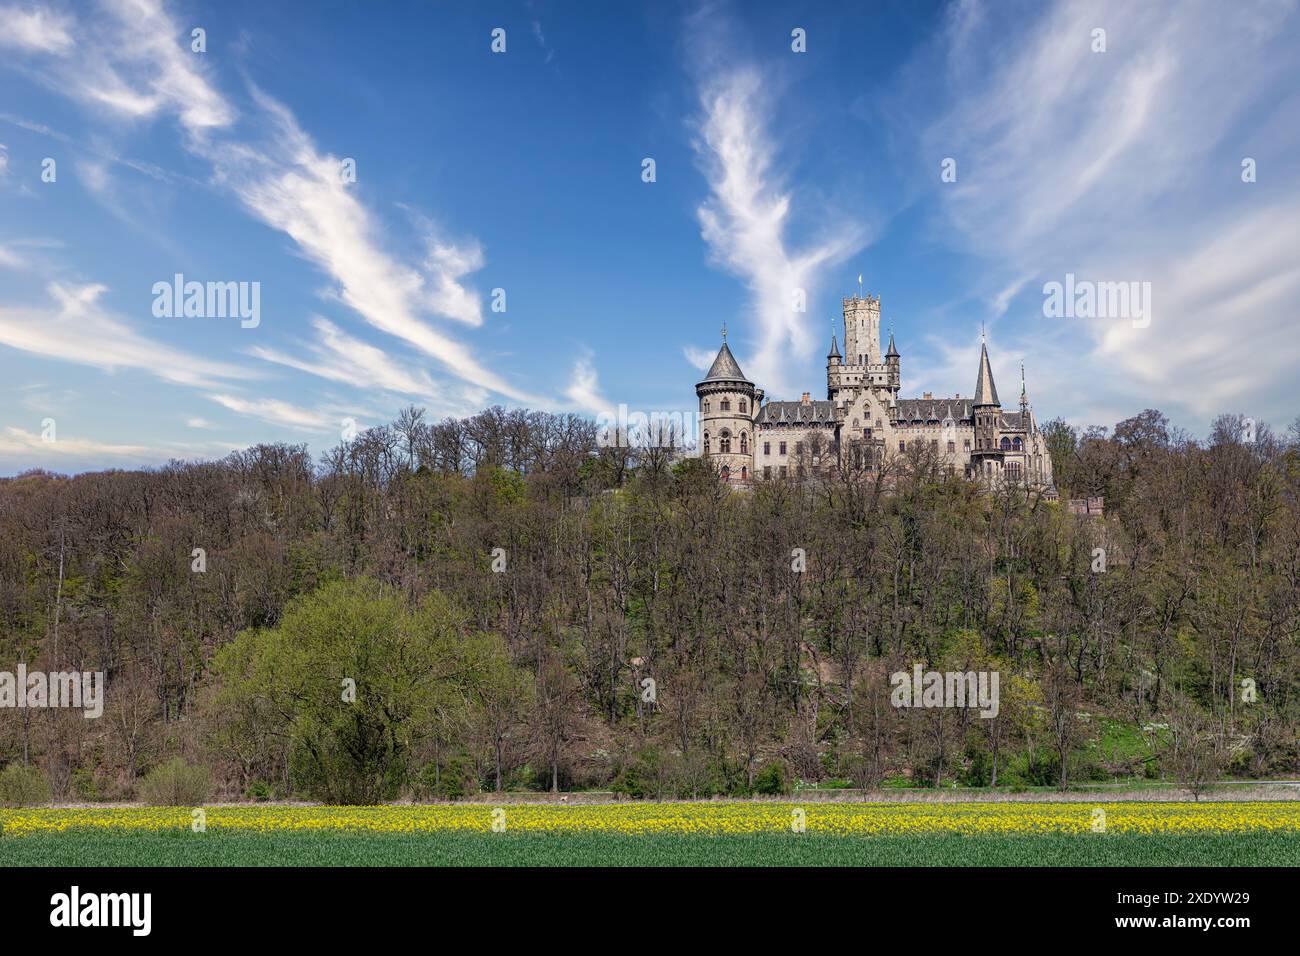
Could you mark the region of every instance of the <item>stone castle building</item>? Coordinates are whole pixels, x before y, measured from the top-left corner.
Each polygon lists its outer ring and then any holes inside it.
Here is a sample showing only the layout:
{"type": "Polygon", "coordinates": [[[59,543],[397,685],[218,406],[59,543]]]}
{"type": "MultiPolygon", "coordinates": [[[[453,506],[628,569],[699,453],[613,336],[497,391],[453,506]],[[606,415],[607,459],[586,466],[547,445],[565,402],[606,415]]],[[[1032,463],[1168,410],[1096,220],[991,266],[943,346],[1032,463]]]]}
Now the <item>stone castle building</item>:
{"type": "Polygon", "coordinates": [[[745,484],[757,478],[772,479],[828,474],[838,468],[879,469],[893,457],[919,451],[934,455],[951,470],[994,485],[1008,482],[1046,489],[1052,488],[1051,464],[1043,436],[1029,404],[1022,371],[1018,408],[1004,411],[997,391],[986,345],[982,345],[973,396],[901,398],[901,358],[891,333],[886,352],[881,350],[880,298],[869,295],[843,299],[844,353],[833,334],[827,361],[827,399],[812,399],[807,391],[799,401],[771,401],[745,376],[727,344],[724,328],[722,346],[704,379],[698,383],[700,448],[728,482],[745,484]]]}

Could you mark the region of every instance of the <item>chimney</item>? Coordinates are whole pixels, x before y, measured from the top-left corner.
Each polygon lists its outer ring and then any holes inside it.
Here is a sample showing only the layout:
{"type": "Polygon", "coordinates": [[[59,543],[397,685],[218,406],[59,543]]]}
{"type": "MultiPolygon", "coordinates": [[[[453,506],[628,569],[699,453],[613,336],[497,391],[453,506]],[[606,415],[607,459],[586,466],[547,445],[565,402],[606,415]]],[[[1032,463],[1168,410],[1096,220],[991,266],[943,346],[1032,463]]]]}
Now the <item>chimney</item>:
{"type": "Polygon", "coordinates": [[[801,404],[810,404],[810,394],[811,393],[807,392],[802,393],[801,404]]]}

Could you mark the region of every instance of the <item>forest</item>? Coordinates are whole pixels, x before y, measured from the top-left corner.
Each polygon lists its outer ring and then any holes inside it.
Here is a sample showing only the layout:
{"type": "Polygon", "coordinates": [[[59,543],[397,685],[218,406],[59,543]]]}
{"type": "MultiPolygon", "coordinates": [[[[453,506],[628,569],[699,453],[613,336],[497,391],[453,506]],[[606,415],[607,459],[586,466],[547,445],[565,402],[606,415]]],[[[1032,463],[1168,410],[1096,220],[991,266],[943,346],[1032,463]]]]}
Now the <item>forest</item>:
{"type": "Polygon", "coordinates": [[[339,803],[450,799],[497,791],[603,790],[643,799],[782,792],[809,787],[1068,787],[1087,781],[1180,780],[1195,789],[1222,777],[1266,778],[1300,771],[1300,418],[1283,433],[1228,414],[1197,440],[1149,409],[1110,428],[1045,425],[1061,502],[1029,487],[980,488],[917,447],[878,468],[726,488],[703,460],[662,447],[603,447],[590,419],[494,407],[468,418],[432,422],[416,407],[313,458],[304,445],[259,445],[214,461],[64,476],[37,470],[0,481],[0,670],[103,672],[102,717],[71,709],[0,709],[0,764],[38,778],[57,801],[133,800],[150,774],[178,766],[201,775],[221,800],[305,799],[339,803]],[[992,720],[969,708],[901,709],[890,704],[890,674],[915,668],[999,673],[1001,702],[992,720]],[[1104,497],[1105,517],[1072,515],[1069,498],[1104,497]]]}

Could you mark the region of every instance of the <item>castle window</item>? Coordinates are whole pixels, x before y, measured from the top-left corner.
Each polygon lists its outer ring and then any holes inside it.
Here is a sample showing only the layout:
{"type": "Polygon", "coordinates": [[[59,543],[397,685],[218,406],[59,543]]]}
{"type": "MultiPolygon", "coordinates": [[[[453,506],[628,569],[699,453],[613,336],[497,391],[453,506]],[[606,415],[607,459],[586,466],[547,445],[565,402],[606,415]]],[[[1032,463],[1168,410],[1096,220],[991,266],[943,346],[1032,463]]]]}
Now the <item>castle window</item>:
{"type": "Polygon", "coordinates": [[[741,478],[742,481],[748,481],[747,467],[743,466],[742,465],[741,478]]]}
{"type": "Polygon", "coordinates": [[[779,467],[779,477],[783,479],[787,478],[787,467],[783,465],[779,467]]]}
{"type": "Polygon", "coordinates": [[[970,439],[963,439],[963,450],[968,452],[971,450],[971,446],[970,439]]]}
{"type": "Polygon", "coordinates": [[[723,481],[728,481],[730,476],[729,467],[724,464],[721,469],[721,477],[723,481]]]}
{"type": "Polygon", "coordinates": [[[1011,450],[1011,442],[1009,438],[1003,437],[1001,440],[1000,447],[1002,451],[1011,450]]]}
{"type": "Polygon", "coordinates": [[[930,439],[930,446],[931,450],[937,452],[938,448],[938,441],[935,439],[930,439]]]}
{"type": "Polygon", "coordinates": [[[707,399],[703,399],[703,411],[707,413],[710,411],[710,401],[707,399]]]}
{"type": "Polygon", "coordinates": [[[906,452],[906,444],[905,440],[899,440],[899,452],[906,452]]]}
{"type": "Polygon", "coordinates": [[[956,449],[955,446],[955,441],[947,441],[947,453],[954,453],[956,449]]]}
{"type": "Polygon", "coordinates": [[[742,432],[740,439],[740,450],[741,454],[748,454],[748,444],[747,433],[742,432]]]}
{"type": "Polygon", "coordinates": [[[1016,451],[1022,451],[1022,440],[1019,436],[1013,439],[1013,449],[1016,451]]]}
{"type": "Polygon", "coordinates": [[[719,437],[719,451],[723,454],[728,454],[731,450],[731,437],[729,432],[724,430],[719,437]]]}
{"type": "Polygon", "coordinates": [[[763,447],[763,454],[768,457],[771,453],[770,448],[770,442],[764,442],[763,447]]]}
{"type": "Polygon", "coordinates": [[[703,438],[703,450],[705,455],[708,455],[710,452],[710,437],[708,432],[705,432],[703,438]]]}
{"type": "Polygon", "coordinates": [[[731,410],[731,404],[729,399],[725,398],[721,400],[720,406],[721,410],[725,412],[731,410]]]}
{"type": "Polygon", "coordinates": [[[796,455],[802,455],[803,451],[803,442],[796,442],[795,447],[795,451],[796,455]]]}
{"type": "Polygon", "coordinates": [[[770,480],[772,476],[771,473],[772,470],[770,466],[764,466],[763,471],[763,475],[764,479],[770,480]]]}
{"type": "Polygon", "coordinates": [[[739,404],[739,411],[742,413],[748,413],[748,404],[747,400],[742,399],[739,404]]]}
{"type": "Polygon", "coordinates": [[[779,452],[782,456],[787,454],[787,442],[779,442],[779,452]]]}

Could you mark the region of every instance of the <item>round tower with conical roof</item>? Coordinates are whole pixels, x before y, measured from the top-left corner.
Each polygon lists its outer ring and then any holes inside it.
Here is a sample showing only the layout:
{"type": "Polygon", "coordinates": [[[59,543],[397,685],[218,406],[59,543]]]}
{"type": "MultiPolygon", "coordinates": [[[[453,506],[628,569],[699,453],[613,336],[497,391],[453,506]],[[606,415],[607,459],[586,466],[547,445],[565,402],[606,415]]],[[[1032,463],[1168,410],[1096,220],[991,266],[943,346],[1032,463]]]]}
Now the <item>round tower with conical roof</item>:
{"type": "Polygon", "coordinates": [[[754,421],[762,395],[745,376],[726,342],[726,329],[724,324],[720,350],[704,379],[696,385],[699,407],[701,452],[724,480],[734,483],[748,482],[754,474],[754,421]]]}

